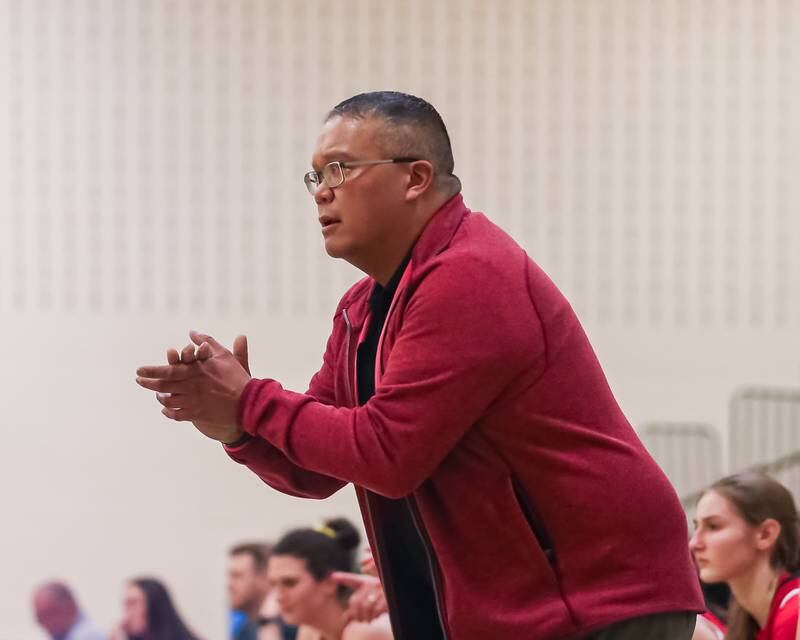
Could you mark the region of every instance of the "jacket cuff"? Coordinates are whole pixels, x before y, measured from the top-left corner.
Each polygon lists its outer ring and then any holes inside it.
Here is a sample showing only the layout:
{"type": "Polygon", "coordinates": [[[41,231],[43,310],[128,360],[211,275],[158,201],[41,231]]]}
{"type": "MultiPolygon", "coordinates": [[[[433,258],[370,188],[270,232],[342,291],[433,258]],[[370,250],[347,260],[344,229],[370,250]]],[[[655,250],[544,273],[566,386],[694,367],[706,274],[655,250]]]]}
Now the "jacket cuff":
{"type": "Polygon", "coordinates": [[[229,451],[235,451],[240,449],[246,445],[249,441],[253,439],[253,436],[245,432],[238,438],[234,441],[230,443],[223,443],[224,447],[229,451]]]}
{"type": "Polygon", "coordinates": [[[247,411],[247,405],[251,402],[251,398],[256,389],[256,384],[261,381],[255,378],[251,378],[244,388],[240,396],[237,408],[237,424],[242,427],[246,435],[254,436],[255,429],[248,428],[248,424],[246,423],[247,411]]]}

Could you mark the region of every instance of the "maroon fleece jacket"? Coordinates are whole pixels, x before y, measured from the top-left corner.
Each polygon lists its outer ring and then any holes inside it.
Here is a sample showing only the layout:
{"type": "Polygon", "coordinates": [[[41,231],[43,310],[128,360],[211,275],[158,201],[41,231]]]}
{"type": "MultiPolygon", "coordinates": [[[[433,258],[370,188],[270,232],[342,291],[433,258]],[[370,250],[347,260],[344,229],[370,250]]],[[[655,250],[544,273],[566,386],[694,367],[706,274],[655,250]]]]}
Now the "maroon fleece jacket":
{"type": "MultiPolygon", "coordinates": [[[[704,605],[689,554],[686,518],[672,486],[642,445],[615,400],[591,346],[570,305],[548,277],[511,238],[481,214],[469,211],[457,195],[436,212],[418,240],[384,326],[376,359],[376,394],[360,407],[355,398],[355,358],[359,335],[368,320],[368,298],[375,281],[365,278],[348,290],[337,308],[322,365],[305,394],[285,390],[275,380],[251,380],[238,407],[240,424],[255,439],[227,453],[276,489],[298,497],[325,498],[349,482],[355,485],[370,542],[375,546],[372,494],[406,499],[431,555],[439,610],[447,638],[459,640],[572,638],[624,619],[660,612],[701,611],[704,605]]],[[[393,585],[385,583],[391,607],[393,585]]]]}

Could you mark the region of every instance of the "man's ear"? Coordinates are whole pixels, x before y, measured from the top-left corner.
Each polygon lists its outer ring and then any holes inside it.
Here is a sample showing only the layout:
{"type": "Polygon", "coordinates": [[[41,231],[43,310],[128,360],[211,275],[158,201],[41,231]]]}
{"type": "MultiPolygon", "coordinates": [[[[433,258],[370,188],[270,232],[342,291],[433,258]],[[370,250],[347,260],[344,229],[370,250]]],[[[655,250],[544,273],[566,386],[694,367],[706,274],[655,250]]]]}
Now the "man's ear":
{"type": "Polygon", "coordinates": [[[435,180],[435,172],[432,164],[426,160],[420,160],[409,163],[408,183],[406,193],[406,201],[416,200],[431,188],[435,180]]]}

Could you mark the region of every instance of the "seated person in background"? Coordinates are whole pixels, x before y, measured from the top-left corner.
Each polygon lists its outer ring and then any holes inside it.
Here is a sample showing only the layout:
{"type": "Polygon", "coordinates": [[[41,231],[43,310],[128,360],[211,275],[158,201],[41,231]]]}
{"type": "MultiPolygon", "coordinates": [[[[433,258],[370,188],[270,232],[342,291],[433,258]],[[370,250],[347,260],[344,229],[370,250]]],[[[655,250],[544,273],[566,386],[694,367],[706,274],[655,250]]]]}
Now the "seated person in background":
{"type": "Polygon", "coordinates": [[[191,632],[178,613],[167,589],[160,581],[152,578],[135,578],[126,585],[123,602],[123,619],[110,635],[110,640],[199,640],[198,636],[191,632]]]}
{"type": "Polygon", "coordinates": [[[53,640],[104,640],[105,635],[90,622],[81,611],[71,590],[64,583],[52,581],[39,586],[35,591],[33,597],[33,607],[38,624],[46,631],[53,640]]]}
{"type": "MultiPolygon", "coordinates": [[[[259,621],[263,617],[274,617],[278,612],[274,598],[269,598],[270,589],[267,573],[267,565],[270,553],[270,546],[262,543],[245,543],[234,546],[229,552],[228,569],[228,594],[231,609],[242,612],[245,616],[244,623],[238,626],[232,636],[232,640],[256,640],[258,636],[259,621]]],[[[296,640],[296,629],[285,624],[280,620],[276,620],[279,632],[276,637],[279,640],[296,640]]]]}
{"type": "MultiPolygon", "coordinates": [[[[269,580],[276,595],[281,614],[286,622],[299,625],[298,640],[392,640],[388,617],[384,615],[369,623],[352,622],[345,616],[351,591],[333,579],[333,572],[355,572],[355,553],[360,541],[360,535],[347,519],[332,519],[315,528],[296,529],[285,535],[274,547],[268,565],[269,580]]],[[[269,636],[263,635],[258,640],[264,640],[269,636]]]]}
{"type": "Polygon", "coordinates": [[[725,639],[730,640],[799,640],[798,618],[800,595],[800,579],[796,573],[800,564],[800,530],[797,510],[792,495],[784,486],[762,473],[747,471],[727,477],[713,484],[702,496],[697,504],[694,535],[689,543],[702,581],[710,583],[725,582],[730,586],[732,596],[725,639]]]}

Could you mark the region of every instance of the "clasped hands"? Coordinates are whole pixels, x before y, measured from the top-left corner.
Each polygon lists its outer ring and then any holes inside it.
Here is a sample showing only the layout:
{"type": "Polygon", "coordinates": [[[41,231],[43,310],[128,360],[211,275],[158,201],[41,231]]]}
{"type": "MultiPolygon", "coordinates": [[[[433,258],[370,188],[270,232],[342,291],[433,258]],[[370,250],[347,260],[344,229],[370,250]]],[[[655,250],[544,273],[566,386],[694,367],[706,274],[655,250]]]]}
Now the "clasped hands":
{"type": "Polygon", "coordinates": [[[225,443],[232,443],[245,433],[237,423],[237,413],[240,396],[250,379],[246,336],[239,336],[235,339],[232,352],[220,344],[211,336],[191,330],[190,335],[191,342],[179,353],[175,348],[167,351],[167,364],[158,366],[144,366],[137,369],[137,384],[156,393],[156,398],[163,406],[162,413],[168,418],[178,421],[191,421],[198,430],[209,438],[225,443]]]}

